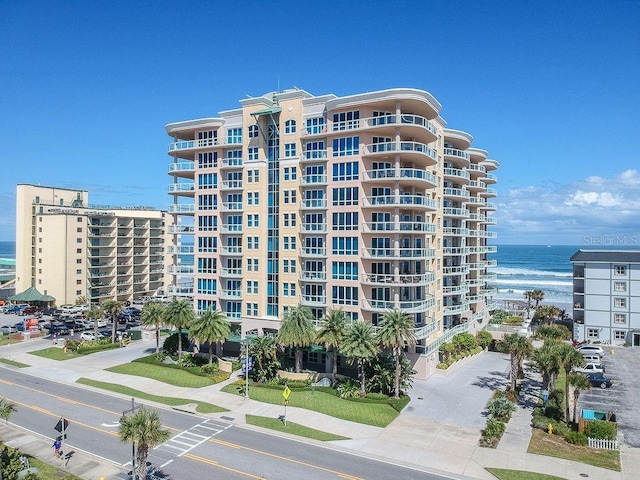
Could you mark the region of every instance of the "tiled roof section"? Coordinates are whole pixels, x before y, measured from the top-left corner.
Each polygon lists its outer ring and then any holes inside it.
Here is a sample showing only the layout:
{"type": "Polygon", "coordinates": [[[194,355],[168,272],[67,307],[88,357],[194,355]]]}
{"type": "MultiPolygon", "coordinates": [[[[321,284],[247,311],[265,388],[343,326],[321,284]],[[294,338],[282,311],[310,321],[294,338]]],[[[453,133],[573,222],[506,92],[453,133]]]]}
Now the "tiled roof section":
{"type": "Polygon", "coordinates": [[[570,259],[571,262],[589,262],[612,263],[624,263],[628,264],[635,263],[640,263],[640,249],[636,250],[578,250],[570,259]]]}

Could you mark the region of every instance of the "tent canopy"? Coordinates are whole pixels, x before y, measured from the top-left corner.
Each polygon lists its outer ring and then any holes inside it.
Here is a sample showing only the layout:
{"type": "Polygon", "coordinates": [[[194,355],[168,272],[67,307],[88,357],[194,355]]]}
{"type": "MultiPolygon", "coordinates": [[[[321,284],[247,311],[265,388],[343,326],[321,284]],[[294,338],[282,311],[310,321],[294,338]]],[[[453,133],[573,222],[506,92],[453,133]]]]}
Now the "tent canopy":
{"type": "Polygon", "coordinates": [[[35,287],[31,287],[21,293],[7,298],[9,301],[30,302],[51,302],[55,301],[55,298],[49,295],[44,295],[39,292],[35,287]]]}

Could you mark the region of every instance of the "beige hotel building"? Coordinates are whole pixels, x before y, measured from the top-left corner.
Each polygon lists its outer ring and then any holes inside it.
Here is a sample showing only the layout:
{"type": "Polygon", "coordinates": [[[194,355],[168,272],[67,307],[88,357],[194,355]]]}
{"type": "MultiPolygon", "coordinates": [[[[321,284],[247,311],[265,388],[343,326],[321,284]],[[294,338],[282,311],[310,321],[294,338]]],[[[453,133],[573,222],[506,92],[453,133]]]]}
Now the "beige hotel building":
{"type": "MultiPolygon", "coordinates": [[[[240,108],[220,112],[218,116],[167,124],[166,131],[172,140],[168,147],[170,184],[171,254],[169,295],[193,297],[196,310],[219,309],[242,330],[242,336],[277,331],[287,309],[300,303],[312,309],[319,325],[328,309],[342,308],[353,321],[366,321],[377,325],[383,312],[396,308],[414,317],[418,345],[408,353],[421,379],[430,375],[436,366],[438,346],[458,332],[478,330],[496,307],[487,254],[496,250],[486,242],[496,235],[487,228],[495,223],[493,217],[497,162],[483,149],[473,147],[470,133],[449,128],[439,114],[441,106],[430,93],[417,89],[399,88],[340,97],[332,94],[316,96],[298,88],[240,100],[240,108]]],[[[325,360],[309,353],[309,362],[325,360]]]]}
{"type": "Polygon", "coordinates": [[[122,207],[90,204],[88,191],[24,184],[18,184],[16,200],[16,293],[20,293],[33,286],[41,293],[53,296],[57,306],[77,303],[80,299],[95,304],[108,300],[131,301],[136,297],[155,294],[163,289],[167,281],[165,265],[170,261],[165,251],[165,212],[146,207],[122,207]]]}

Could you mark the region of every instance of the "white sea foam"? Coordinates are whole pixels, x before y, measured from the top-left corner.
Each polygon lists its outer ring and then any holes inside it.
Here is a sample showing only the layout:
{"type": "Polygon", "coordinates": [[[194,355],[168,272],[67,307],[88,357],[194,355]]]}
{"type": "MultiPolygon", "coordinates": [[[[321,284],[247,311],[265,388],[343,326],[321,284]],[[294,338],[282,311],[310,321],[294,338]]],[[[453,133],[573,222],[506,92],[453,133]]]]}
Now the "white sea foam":
{"type": "Polygon", "coordinates": [[[518,279],[502,279],[498,278],[497,280],[491,283],[499,285],[523,285],[542,286],[546,286],[565,287],[572,290],[572,282],[561,281],[557,280],[534,280],[526,278],[518,279]]]}
{"type": "Polygon", "coordinates": [[[496,267],[494,268],[489,268],[490,272],[495,273],[499,275],[510,276],[514,275],[531,276],[543,276],[566,277],[572,277],[572,272],[560,272],[550,271],[536,270],[524,268],[496,267]]]}

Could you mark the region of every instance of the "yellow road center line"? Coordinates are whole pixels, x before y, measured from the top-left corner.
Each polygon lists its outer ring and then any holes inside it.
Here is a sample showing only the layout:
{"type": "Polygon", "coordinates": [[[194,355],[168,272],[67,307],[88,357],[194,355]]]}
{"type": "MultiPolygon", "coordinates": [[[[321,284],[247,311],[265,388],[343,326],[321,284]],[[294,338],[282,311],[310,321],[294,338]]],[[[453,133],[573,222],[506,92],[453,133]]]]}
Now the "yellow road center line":
{"type": "Polygon", "coordinates": [[[229,467],[220,464],[216,461],[202,457],[201,457],[188,453],[182,457],[187,457],[194,460],[204,463],[229,471],[251,478],[258,480],[264,480],[264,477],[259,476],[246,472],[229,467]]]}

